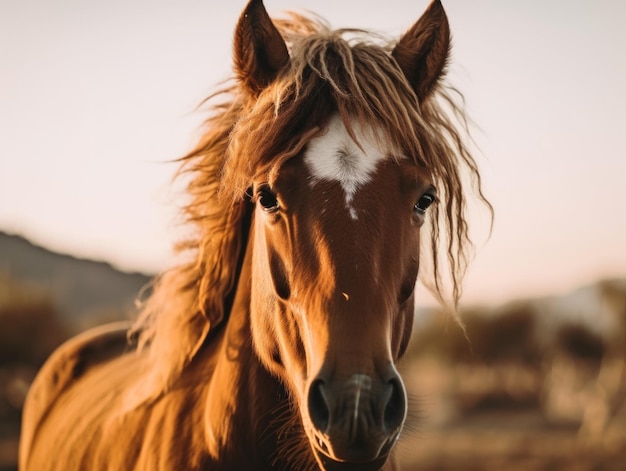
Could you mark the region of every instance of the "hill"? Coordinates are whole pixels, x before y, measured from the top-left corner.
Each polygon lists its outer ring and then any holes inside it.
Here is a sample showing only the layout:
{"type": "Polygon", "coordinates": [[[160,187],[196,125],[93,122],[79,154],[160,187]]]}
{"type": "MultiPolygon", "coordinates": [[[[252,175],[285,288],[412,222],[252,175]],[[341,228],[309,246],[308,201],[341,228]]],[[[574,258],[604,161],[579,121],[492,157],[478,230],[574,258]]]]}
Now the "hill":
{"type": "Polygon", "coordinates": [[[0,275],[23,284],[31,285],[36,291],[44,293],[49,296],[57,309],[60,319],[73,330],[82,328],[96,318],[108,319],[126,317],[133,308],[134,301],[152,277],[148,274],[123,272],[105,262],[82,259],[69,255],[57,253],[36,245],[21,236],[8,234],[0,231],[0,275]]]}

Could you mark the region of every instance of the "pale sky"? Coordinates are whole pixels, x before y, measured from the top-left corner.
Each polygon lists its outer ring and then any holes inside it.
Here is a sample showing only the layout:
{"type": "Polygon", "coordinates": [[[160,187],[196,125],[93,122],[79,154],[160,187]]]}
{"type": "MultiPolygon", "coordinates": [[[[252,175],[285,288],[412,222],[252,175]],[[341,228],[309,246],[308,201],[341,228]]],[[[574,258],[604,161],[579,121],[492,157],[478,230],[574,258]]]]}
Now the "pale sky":
{"type": "MultiPolygon", "coordinates": [[[[166,163],[191,149],[205,115],[193,108],[230,74],[232,31],[245,1],[165,0],[3,0],[0,4],[0,230],[21,234],[53,250],[104,260],[126,270],[158,271],[174,263],[170,248],[180,232],[175,192],[169,183],[177,165],[166,163]]],[[[484,155],[479,158],[487,194],[497,210],[493,236],[486,241],[487,217],[477,213],[471,219],[478,238],[476,255],[465,285],[465,302],[499,302],[515,297],[557,294],[608,276],[626,276],[626,2],[611,0],[443,0],[455,39],[449,81],[464,93],[470,114],[481,130],[473,134],[484,155]]],[[[290,9],[315,11],[336,27],[368,27],[395,37],[409,27],[426,8],[427,1],[388,0],[379,4],[359,0],[265,0],[271,14],[290,9]]]]}

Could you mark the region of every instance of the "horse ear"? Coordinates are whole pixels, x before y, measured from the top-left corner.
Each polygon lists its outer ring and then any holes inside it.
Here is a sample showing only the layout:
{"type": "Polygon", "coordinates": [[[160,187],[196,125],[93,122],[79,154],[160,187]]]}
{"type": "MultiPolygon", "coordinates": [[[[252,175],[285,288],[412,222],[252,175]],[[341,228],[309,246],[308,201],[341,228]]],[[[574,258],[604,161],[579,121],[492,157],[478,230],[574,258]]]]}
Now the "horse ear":
{"type": "Polygon", "coordinates": [[[250,0],[247,6],[240,17],[235,33],[234,44],[234,64],[235,72],[239,80],[246,85],[255,96],[259,93],[274,80],[280,71],[289,61],[289,54],[285,41],[271,20],[261,0],[250,0]]]}
{"type": "Polygon", "coordinates": [[[392,54],[421,101],[426,100],[434,90],[439,80],[444,76],[450,48],[450,30],[446,15],[440,1],[434,0],[420,18],[401,38],[393,50],[392,54]]]}

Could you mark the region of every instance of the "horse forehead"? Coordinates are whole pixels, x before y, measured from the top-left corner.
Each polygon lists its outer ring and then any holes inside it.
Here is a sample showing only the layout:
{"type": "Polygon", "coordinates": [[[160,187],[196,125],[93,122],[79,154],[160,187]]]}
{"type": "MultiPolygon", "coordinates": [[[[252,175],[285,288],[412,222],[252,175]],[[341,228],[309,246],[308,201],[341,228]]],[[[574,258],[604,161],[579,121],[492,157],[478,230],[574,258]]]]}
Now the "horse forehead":
{"type": "Polygon", "coordinates": [[[353,132],[359,144],[353,140],[340,116],[335,114],[330,120],[325,133],[314,138],[308,143],[304,156],[304,161],[308,169],[311,186],[321,180],[338,181],[345,192],[348,208],[357,190],[361,187],[371,182],[378,164],[394,155],[398,157],[398,153],[394,152],[391,144],[385,145],[381,139],[377,139],[372,129],[363,127],[356,122],[352,127],[353,132]]]}

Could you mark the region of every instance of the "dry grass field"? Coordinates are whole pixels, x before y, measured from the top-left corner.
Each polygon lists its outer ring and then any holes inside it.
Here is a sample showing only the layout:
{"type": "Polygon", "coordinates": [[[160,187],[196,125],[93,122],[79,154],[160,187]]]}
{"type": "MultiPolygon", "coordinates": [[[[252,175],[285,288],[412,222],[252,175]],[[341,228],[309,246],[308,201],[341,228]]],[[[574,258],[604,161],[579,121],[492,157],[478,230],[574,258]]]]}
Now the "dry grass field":
{"type": "Polygon", "coordinates": [[[555,405],[551,411],[545,401],[545,395],[554,394],[545,390],[548,378],[541,379],[541,374],[511,365],[502,367],[501,371],[480,367],[455,367],[432,358],[424,358],[410,363],[411,372],[405,372],[409,390],[420,399],[414,399],[423,410],[421,417],[417,418],[399,445],[400,462],[405,470],[624,470],[626,462],[626,410],[623,394],[621,408],[606,420],[605,405],[592,397],[595,385],[579,383],[572,389],[573,384],[563,385],[566,390],[560,391],[562,411],[555,405]]]}
{"type": "Polygon", "coordinates": [[[418,411],[409,423],[408,432],[398,445],[403,470],[626,470],[626,284],[621,281],[600,283],[587,291],[578,293],[572,299],[512,303],[495,309],[475,309],[462,313],[467,331],[467,339],[456,324],[440,314],[436,315],[417,332],[402,371],[413,400],[413,409],[418,411]],[[555,306],[565,306],[566,312],[560,317],[555,306]],[[596,301],[584,304],[581,293],[596,301]],[[583,316],[579,310],[584,308],[590,311],[583,316]],[[596,328],[604,323],[605,329],[596,328]]]}

